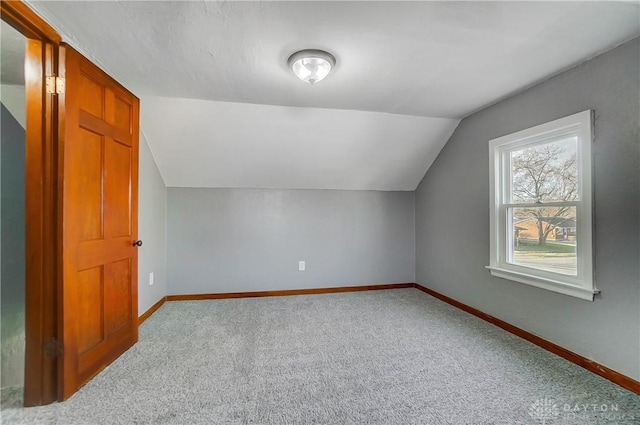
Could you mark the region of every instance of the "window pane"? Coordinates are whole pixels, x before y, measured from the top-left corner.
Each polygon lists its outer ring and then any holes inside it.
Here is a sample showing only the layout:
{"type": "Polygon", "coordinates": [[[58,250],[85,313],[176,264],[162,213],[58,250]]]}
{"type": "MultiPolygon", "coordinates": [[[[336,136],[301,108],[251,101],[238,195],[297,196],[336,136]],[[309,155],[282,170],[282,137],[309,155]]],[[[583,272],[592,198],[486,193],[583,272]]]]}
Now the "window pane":
{"type": "Polygon", "coordinates": [[[578,199],[577,142],[577,136],[544,144],[538,145],[511,152],[510,162],[511,166],[511,203],[524,203],[562,201],[574,201],[578,199]]]}
{"type": "Polygon", "coordinates": [[[569,275],[577,275],[577,263],[576,250],[577,246],[576,231],[576,207],[548,207],[544,208],[509,208],[509,219],[512,229],[512,236],[510,262],[514,264],[569,275]]]}

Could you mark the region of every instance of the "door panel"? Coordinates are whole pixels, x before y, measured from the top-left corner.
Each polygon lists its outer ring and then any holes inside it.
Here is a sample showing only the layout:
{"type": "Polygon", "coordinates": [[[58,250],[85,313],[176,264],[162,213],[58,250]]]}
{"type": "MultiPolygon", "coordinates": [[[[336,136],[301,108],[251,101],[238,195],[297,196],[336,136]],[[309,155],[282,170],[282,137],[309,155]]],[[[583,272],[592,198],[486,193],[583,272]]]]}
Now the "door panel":
{"type": "Polygon", "coordinates": [[[104,119],[104,103],[105,93],[104,95],[105,88],[104,86],[92,80],[91,77],[81,71],[79,85],[80,83],[80,91],[81,95],[79,108],[101,119],[104,119]]]}
{"type": "Polygon", "coordinates": [[[132,152],[132,148],[111,140],[105,144],[105,168],[110,171],[105,177],[104,193],[105,199],[106,216],[110,218],[106,223],[106,227],[105,231],[108,237],[126,236],[131,237],[131,205],[130,201],[131,195],[130,190],[132,166],[131,160],[132,152]]]}
{"type": "Polygon", "coordinates": [[[60,100],[64,118],[61,134],[63,151],[63,271],[61,324],[64,354],[60,363],[62,400],[67,398],[137,341],[137,248],[132,245],[137,236],[138,128],[138,99],[70,47],[64,45],[60,63],[65,65],[66,91],[60,100]]]}
{"type": "Polygon", "coordinates": [[[78,292],[78,298],[84,301],[79,305],[80,314],[82,318],[78,323],[78,352],[83,353],[95,346],[103,340],[102,309],[101,299],[103,290],[102,267],[98,266],[90,269],[79,271],[77,276],[78,292]]]}
{"type": "Polygon", "coordinates": [[[83,219],[79,223],[78,236],[79,240],[84,241],[102,238],[102,153],[103,137],[99,134],[91,132],[81,128],[78,132],[79,143],[74,146],[74,151],[70,152],[69,159],[65,166],[75,171],[78,176],[77,181],[78,197],[83,201],[82,210],[83,219]]]}
{"type": "Polygon", "coordinates": [[[105,307],[107,310],[105,316],[105,332],[107,336],[111,335],[119,330],[124,326],[131,322],[131,293],[130,289],[131,271],[131,263],[129,259],[125,259],[107,265],[105,271],[105,278],[113,283],[105,289],[105,307]]]}

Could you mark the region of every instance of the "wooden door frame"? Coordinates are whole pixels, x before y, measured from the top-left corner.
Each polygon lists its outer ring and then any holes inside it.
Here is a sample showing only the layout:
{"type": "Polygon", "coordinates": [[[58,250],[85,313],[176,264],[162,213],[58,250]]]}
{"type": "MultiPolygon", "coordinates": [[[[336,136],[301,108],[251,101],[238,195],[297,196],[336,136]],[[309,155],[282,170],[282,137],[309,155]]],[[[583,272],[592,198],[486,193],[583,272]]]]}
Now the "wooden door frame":
{"type": "Polygon", "coordinates": [[[26,5],[20,1],[3,1],[0,6],[1,18],[28,38],[25,54],[26,66],[25,84],[27,109],[25,152],[26,156],[25,191],[25,263],[26,269],[25,280],[25,333],[26,337],[25,354],[24,406],[33,406],[47,404],[58,400],[56,351],[58,307],[60,282],[58,274],[60,221],[58,193],[59,176],[57,134],[58,116],[56,95],[46,93],[46,76],[56,76],[58,69],[57,56],[61,38],[57,32],[26,5]]]}

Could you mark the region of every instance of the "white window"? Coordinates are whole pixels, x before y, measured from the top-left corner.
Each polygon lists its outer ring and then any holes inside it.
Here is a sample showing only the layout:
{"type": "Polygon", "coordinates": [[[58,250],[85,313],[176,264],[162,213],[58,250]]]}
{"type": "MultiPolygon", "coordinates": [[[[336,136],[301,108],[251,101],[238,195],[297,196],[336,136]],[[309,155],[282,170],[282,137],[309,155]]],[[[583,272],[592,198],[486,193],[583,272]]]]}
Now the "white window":
{"type": "Polygon", "coordinates": [[[580,113],[498,138],[490,141],[490,235],[491,255],[489,269],[492,275],[592,301],[598,291],[595,286],[593,268],[592,219],[592,111],[585,111],[580,113]]]}

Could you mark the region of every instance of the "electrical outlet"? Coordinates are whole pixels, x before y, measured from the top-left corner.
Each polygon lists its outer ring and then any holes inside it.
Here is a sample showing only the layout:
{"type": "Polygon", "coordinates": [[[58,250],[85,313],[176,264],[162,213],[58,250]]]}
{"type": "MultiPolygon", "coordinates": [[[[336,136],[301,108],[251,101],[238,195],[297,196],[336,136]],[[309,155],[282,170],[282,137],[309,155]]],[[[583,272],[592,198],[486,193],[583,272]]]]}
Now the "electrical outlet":
{"type": "Polygon", "coordinates": [[[306,269],[306,262],[304,261],[299,261],[299,271],[305,271],[306,269]]]}
{"type": "Polygon", "coordinates": [[[154,283],[154,273],[152,272],[150,272],[149,277],[149,285],[153,285],[154,283]]]}

